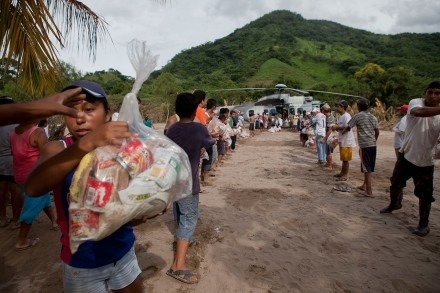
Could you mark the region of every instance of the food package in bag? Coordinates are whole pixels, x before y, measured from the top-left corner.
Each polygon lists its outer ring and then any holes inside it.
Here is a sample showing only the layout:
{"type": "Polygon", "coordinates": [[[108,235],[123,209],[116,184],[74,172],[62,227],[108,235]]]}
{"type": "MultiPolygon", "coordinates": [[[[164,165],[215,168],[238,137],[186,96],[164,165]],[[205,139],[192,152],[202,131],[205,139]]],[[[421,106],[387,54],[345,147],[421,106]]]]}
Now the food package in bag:
{"type": "Polygon", "coordinates": [[[98,241],[110,235],[133,219],[156,216],[163,212],[172,202],[192,194],[192,179],[191,168],[188,157],[184,150],[168,138],[143,124],[136,95],[143,83],[156,65],[156,56],[152,56],[145,46],[145,42],[132,41],[129,45],[129,57],[136,70],[136,78],[132,91],[125,96],[118,116],[118,121],[127,121],[131,132],[137,133],[137,137],[125,141],[121,147],[107,146],[100,147],[83,157],[74,174],[70,188],[69,203],[69,231],[71,252],[75,253],[84,241],[98,241]]]}
{"type": "Polygon", "coordinates": [[[190,164],[186,153],[173,142],[164,136],[152,133],[146,137],[141,135],[134,140],[141,140],[141,144],[135,142],[145,150],[141,153],[147,154],[148,161],[147,165],[144,159],[139,159],[139,152],[135,151],[121,154],[133,140],[129,140],[119,149],[109,146],[98,148],[83,158],[74,175],[70,189],[71,197],[71,203],[69,207],[70,221],[70,246],[73,253],[77,250],[80,244],[87,240],[100,240],[114,232],[123,225],[134,219],[145,217],[153,217],[163,212],[170,203],[192,193],[192,180],[190,164]],[[135,159],[129,156],[133,155],[135,159]]]}

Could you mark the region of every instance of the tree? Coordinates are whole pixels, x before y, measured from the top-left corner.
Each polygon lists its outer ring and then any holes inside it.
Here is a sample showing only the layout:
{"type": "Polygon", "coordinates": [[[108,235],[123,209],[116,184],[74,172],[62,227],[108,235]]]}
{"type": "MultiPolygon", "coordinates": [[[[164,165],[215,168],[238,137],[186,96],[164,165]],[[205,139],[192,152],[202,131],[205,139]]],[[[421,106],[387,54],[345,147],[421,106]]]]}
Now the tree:
{"type": "Polygon", "coordinates": [[[105,21],[80,1],[70,0],[1,0],[0,5],[0,39],[1,49],[0,56],[3,61],[2,68],[9,68],[10,60],[15,60],[19,65],[17,72],[20,82],[24,88],[35,95],[52,90],[59,77],[59,61],[56,46],[65,47],[70,39],[72,30],[78,33],[78,40],[84,43],[91,57],[95,58],[98,39],[103,40],[108,34],[105,21]]]}
{"type": "Polygon", "coordinates": [[[83,75],[81,71],[79,71],[72,65],[68,63],[61,61],[59,67],[60,79],[60,83],[62,86],[66,86],[71,83],[78,80],[82,79],[83,75]]]}
{"type": "Polygon", "coordinates": [[[387,105],[391,105],[403,103],[407,103],[410,99],[411,95],[411,90],[415,87],[413,74],[410,70],[401,66],[399,67],[394,67],[387,70],[385,75],[384,94],[383,100],[387,105]]]}
{"type": "Polygon", "coordinates": [[[152,84],[155,103],[160,105],[164,112],[166,112],[165,116],[168,118],[170,109],[174,103],[176,95],[182,90],[176,79],[172,74],[167,72],[163,72],[152,84]]]}
{"type": "MultiPolygon", "coordinates": [[[[354,77],[359,83],[362,91],[362,95],[368,99],[369,99],[370,103],[374,102],[375,98],[382,96],[384,81],[383,76],[384,78],[385,71],[382,67],[377,64],[372,63],[368,63],[363,67],[355,73],[354,77]]],[[[380,101],[384,102],[383,100],[380,101]]]]}

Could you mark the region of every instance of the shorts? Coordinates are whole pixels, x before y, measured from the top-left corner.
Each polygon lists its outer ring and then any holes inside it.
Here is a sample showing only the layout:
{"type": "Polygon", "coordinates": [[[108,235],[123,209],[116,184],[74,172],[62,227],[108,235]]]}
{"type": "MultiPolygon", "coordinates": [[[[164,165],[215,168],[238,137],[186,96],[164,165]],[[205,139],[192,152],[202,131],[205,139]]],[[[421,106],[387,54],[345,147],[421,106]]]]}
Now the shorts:
{"type": "Polygon", "coordinates": [[[85,292],[92,292],[107,293],[111,290],[118,290],[126,287],[132,283],[141,273],[133,246],[119,261],[97,268],[76,268],[62,262],[64,292],[76,292],[80,293],[85,292]]]}
{"type": "Polygon", "coordinates": [[[217,143],[217,154],[220,155],[225,155],[225,142],[222,140],[218,140],[217,143]]]}
{"type": "Polygon", "coordinates": [[[43,195],[36,197],[31,197],[26,194],[24,194],[24,198],[23,207],[20,216],[20,222],[22,222],[28,224],[32,224],[35,219],[40,213],[43,209],[50,207],[51,207],[51,200],[50,195],[51,194],[47,193],[43,195]]]}
{"type": "Polygon", "coordinates": [[[209,147],[206,151],[208,155],[209,159],[203,159],[202,162],[202,170],[205,171],[210,171],[211,169],[212,164],[213,160],[213,148],[211,147],[209,147]]]}
{"type": "Polygon", "coordinates": [[[194,233],[196,227],[198,216],[199,194],[194,194],[188,196],[173,203],[173,210],[174,218],[178,226],[176,233],[176,238],[180,240],[185,240],[189,241],[192,237],[194,233]]]}
{"type": "Polygon", "coordinates": [[[333,146],[327,143],[326,146],[326,155],[328,156],[334,152],[334,150],[333,146]]]}
{"type": "Polygon", "coordinates": [[[15,183],[15,180],[13,176],[11,175],[0,175],[0,182],[6,182],[15,183]]]}
{"type": "Polygon", "coordinates": [[[249,130],[252,131],[254,130],[255,126],[255,125],[253,122],[249,124],[249,130]]]}
{"type": "Polygon", "coordinates": [[[370,173],[374,172],[376,159],[376,153],[377,149],[375,145],[374,147],[360,148],[359,151],[360,156],[361,160],[361,172],[366,173],[370,173]]]}
{"type": "Polygon", "coordinates": [[[352,147],[340,147],[340,160],[343,161],[351,161],[352,159],[352,147]]]}
{"type": "Polygon", "coordinates": [[[300,137],[301,141],[307,141],[308,139],[308,134],[306,133],[300,133],[300,137]]]}

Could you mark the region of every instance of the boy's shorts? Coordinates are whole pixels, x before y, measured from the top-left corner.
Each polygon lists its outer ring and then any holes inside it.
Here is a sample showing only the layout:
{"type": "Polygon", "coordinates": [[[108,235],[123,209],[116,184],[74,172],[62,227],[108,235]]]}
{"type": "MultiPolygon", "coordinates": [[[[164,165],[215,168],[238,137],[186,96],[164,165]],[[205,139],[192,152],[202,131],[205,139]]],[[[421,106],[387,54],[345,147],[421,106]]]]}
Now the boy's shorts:
{"type": "Polygon", "coordinates": [[[126,287],[132,283],[139,275],[141,273],[133,246],[119,261],[97,268],[76,268],[62,262],[64,292],[80,293],[87,292],[92,292],[107,293],[111,290],[118,290],[126,287]]]}
{"type": "Polygon", "coordinates": [[[176,238],[180,240],[185,240],[189,241],[192,237],[194,233],[196,227],[198,216],[198,212],[199,194],[194,194],[186,197],[177,201],[173,205],[173,212],[175,220],[178,225],[176,233],[176,238]]]}
{"type": "Polygon", "coordinates": [[[218,140],[217,143],[217,147],[218,155],[225,155],[225,142],[222,140],[218,140]]]}
{"type": "Polygon", "coordinates": [[[377,150],[376,146],[374,147],[360,148],[359,150],[361,161],[361,172],[366,173],[370,173],[374,172],[376,159],[376,154],[377,150]]]}
{"type": "Polygon", "coordinates": [[[23,207],[20,216],[20,222],[22,222],[28,224],[32,224],[35,219],[40,213],[43,209],[51,206],[51,200],[50,195],[51,194],[47,193],[46,194],[36,197],[31,197],[26,194],[24,194],[24,198],[23,207]]]}
{"type": "Polygon", "coordinates": [[[203,159],[202,162],[202,170],[205,171],[210,171],[211,169],[212,164],[213,160],[213,148],[211,147],[209,147],[206,151],[208,155],[209,159],[203,159]]]}
{"type": "Polygon", "coordinates": [[[340,160],[343,161],[351,161],[352,159],[352,147],[340,147],[340,160]]]}
{"type": "Polygon", "coordinates": [[[326,155],[328,156],[334,152],[334,150],[333,146],[327,143],[326,146],[326,155]]]}

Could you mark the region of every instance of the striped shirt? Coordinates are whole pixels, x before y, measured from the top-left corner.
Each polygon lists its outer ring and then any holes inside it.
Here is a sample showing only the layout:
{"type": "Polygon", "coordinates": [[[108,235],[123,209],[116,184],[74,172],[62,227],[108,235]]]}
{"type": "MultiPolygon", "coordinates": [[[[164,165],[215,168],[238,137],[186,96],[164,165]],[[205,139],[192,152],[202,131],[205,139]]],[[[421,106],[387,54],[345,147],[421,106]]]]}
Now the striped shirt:
{"type": "Polygon", "coordinates": [[[362,148],[372,147],[376,146],[375,129],[377,129],[378,122],[376,117],[369,112],[365,111],[361,111],[353,116],[348,123],[348,127],[349,125],[352,129],[355,125],[357,128],[357,136],[359,147],[362,148]]]}

